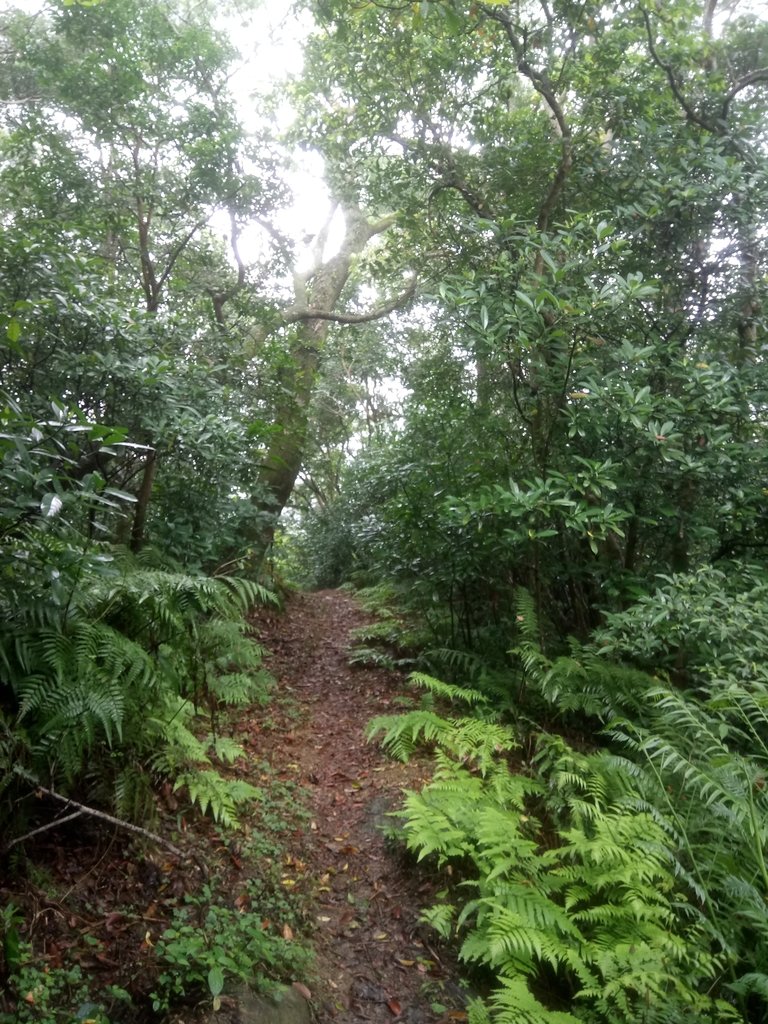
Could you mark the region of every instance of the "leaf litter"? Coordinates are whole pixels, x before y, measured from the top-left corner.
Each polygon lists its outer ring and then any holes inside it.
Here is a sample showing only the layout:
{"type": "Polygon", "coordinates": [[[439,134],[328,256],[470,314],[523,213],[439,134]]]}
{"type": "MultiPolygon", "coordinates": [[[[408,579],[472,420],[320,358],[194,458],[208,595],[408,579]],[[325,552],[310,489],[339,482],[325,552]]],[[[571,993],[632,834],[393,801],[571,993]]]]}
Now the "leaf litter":
{"type": "MultiPolygon", "coordinates": [[[[160,968],[155,959],[157,941],[178,907],[213,877],[236,911],[262,911],[245,888],[259,868],[245,850],[248,837],[257,836],[268,852],[281,851],[273,883],[295,909],[290,923],[276,909],[260,925],[289,943],[311,941],[317,956],[308,976],[289,980],[312,1005],[315,1020],[340,1024],[446,1024],[467,1019],[454,956],[418,918],[445,882],[433,871],[429,876],[387,841],[382,831],[404,788],[417,788],[427,779],[428,762],[395,763],[363,737],[368,720],[396,708],[406,689],[404,676],[384,668],[349,666],[349,632],[371,621],[350,594],[335,590],[289,596],[284,613],[258,608],[252,616],[255,633],[270,653],[266,663],[278,682],[273,704],[239,711],[227,728],[249,755],[219,770],[263,788],[272,811],[255,803],[239,832],[224,832],[209,819],[188,810],[181,795],[165,784],[157,793],[158,834],[172,836],[186,856],[181,859],[133,842],[90,821],[44,834],[27,853],[28,876],[0,884],[0,904],[21,907],[27,922],[24,934],[43,970],[76,964],[96,990],[123,989],[132,997],[131,1023],[157,1020],[148,997],[160,968]],[[274,813],[275,791],[299,792],[308,806],[293,818],[290,808],[274,813]]],[[[219,978],[216,974],[207,980],[218,1004],[219,978]]],[[[195,1021],[195,1006],[173,1020],[195,1021]]]]}
{"type": "Polygon", "coordinates": [[[429,905],[441,883],[437,877],[428,878],[385,838],[382,828],[389,823],[388,812],[396,808],[403,788],[418,788],[428,777],[428,762],[395,763],[364,737],[365,727],[372,717],[391,712],[406,690],[404,675],[381,668],[349,666],[348,653],[350,631],[371,622],[351,595],[338,590],[294,595],[282,616],[262,609],[257,615],[257,630],[270,655],[268,665],[282,693],[288,694],[302,711],[302,721],[286,724],[282,745],[272,733],[261,752],[277,770],[298,767],[297,775],[309,792],[311,820],[299,841],[298,857],[305,861],[313,880],[316,963],[315,996],[319,1020],[350,1024],[397,1021],[406,1024],[430,1024],[464,1019],[464,996],[457,983],[458,971],[452,951],[438,945],[434,933],[419,921],[419,910],[429,905]]]}

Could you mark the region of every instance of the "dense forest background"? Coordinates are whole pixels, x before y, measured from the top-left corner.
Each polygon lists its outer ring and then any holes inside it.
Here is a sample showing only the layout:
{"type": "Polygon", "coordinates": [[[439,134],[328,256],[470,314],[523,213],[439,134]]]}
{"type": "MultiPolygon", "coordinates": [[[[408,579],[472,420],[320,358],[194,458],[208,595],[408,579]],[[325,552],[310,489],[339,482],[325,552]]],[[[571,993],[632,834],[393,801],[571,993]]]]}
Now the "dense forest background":
{"type": "Polygon", "coordinates": [[[732,0],[515,0],[404,2],[309,0],[298,5],[305,66],[274,93],[232,91],[234,68],[260,55],[238,53],[233,25],[267,18],[258,8],[179,0],[65,1],[0,16],[0,316],[2,427],[0,435],[0,823],[7,845],[30,828],[30,795],[41,785],[139,822],[151,813],[153,786],[169,778],[226,824],[254,793],[217,775],[207,758],[226,753],[214,721],[221,706],[251,702],[265,686],[242,614],[283,584],[372,587],[382,611],[365,656],[414,665],[425,700],[409,713],[373,724],[397,757],[424,738],[436,752],[435,782],[406,802],[405,841],[465,879],[428,916],[498,980],[486,1004],[474,1003],[471,1021],[768,1021],[768,794],[768,466],[765,295],[768,284],[768,25],[759,6],[732,0]],[[297,167],[323,165],[315,224],[302,226],[294,212],[297,167]]]}

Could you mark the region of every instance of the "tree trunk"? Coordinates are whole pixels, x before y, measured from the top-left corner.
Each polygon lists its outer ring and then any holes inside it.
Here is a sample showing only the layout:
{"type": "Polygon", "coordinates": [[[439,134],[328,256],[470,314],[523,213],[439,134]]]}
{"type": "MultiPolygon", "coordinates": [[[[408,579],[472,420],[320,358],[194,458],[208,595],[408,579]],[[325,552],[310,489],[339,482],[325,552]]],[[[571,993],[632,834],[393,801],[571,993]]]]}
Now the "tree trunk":
{"type": "Polygon", "coordinates": [[[364,314],[347,316],[334,313],[349,279],[353,258],[362,252],[370,239],[388,228],[395,221],[391,216],[371,223],[357,207],[343,207],[346,224],[345,238],[337,254],[324,263],[321,257],[328,226],[317,236],[315,266],[308,272],[294,274],[295,304],[284,313],[284,322],[295,325],[290,348],[290,362],[280,381],[282,397],[275,411],[276,426],[259,474],[259,491],[251,497],[255,516],[241,530],[239,549],[231,553],[233,559],[245,559],[251,571],[258,569],[272,541],[277,520],[289,500],[302,465],[310,422],[311,405],[322,360],[322,350],[331,323],[366,322],[396,308],[396,303],[381,307],[369,316],[364,314]]]}
{"type": "Polygon", "coordinates": [[[144,545],[147,514],[157,469],[157,455],[154,449],[147,454],[141,483],[137,497],[137,502],[135,508],[131,534],[130,548],[132,552],[137,553],[144,545]]]}

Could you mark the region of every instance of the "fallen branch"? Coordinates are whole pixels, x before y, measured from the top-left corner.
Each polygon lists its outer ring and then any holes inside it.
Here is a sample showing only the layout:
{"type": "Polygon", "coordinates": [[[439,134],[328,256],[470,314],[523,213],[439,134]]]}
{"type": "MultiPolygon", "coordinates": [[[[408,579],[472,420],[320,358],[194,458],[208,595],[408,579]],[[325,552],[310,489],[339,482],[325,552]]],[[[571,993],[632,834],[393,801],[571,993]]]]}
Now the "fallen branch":
{"type": "MultiPolygon", "coordinates": [[[[16,768],[16,772],[37,788],[38,792],[60,802],[66,807],[75,807],[78,815],[85,814],[108,823],[114,826],[141,836],[153,842],[166,848],[175,855],[183,859],[185,855],[177,846],[157,834],[104,812],[75,801],[39,784],[31,775],[21,769],[16,768]]],[[[64,819],[59,819],[52,825],[61,823],[64,819]]],[[[22,838],[27,838],[37,833],[33,832],[22,838]]],[[[44,830],[40,829],[35,832],[44,830]]]]}
{"type": "Polygon", "coordinates": [[[31,838],[44,832],[62,825],[81,816],[83,813],[80,809],[70,814],[64,816],[30,831],[6,844],[3,849],[4,854],[16,845],[20,844],[31,838]]]}

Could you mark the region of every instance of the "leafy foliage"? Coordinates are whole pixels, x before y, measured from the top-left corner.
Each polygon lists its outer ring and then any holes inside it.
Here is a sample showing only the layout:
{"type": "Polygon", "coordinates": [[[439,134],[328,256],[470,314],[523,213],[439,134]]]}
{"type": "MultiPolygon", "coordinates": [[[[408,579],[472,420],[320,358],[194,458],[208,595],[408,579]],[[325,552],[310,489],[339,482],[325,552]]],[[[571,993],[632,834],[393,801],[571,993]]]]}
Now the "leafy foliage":
{"type": "Polygon", "coordinates": [[[17,403],[7,402],[5,422],[14,432],[4,444],[2,519],[6,537],[2,563],[6,585],[2,599],[3,625],[0,634],[3,786],[3,814],[6,825],[22,779],[11,770],[18,765],[45,784],[71,791],[88,784],[96,795],[137,819],[150,812],[148,777],[142,777],[142,764],[174,776],[183,770],[190,794],[222,820],[234,821],[234,802],[247,796],[208,772],[197,784],[196,765],[210,760],[189,728],[195,709],[205,709],[214,722],[219,705],[263,698],[267,682],[260,668],[260,649],[247,637],[243,614],[252,604],[273,599],[259,584],[230,577],[212,578],[148,568],[105,542],[81,533],[82,521],[107,523],[121,514],[124,497],[84,480],[71,485],[51,469],[51,451],[74,462],[81,451],[78,440],[86,431],[102,442],[105,436],[57,406],[57,417],[47,425],[24,417],[17,403]],[[16,479],[24,480],[25,490],[15,489],[16,479]]]}
{"type": "Polygon", "coordinates": [[[164,930],[157,943],[156,952],[160,969],[157,978],[153,1001],[155,1011],[168,1008],[172,1001],[187,1000],[208,990],[215,998],[225,983],[246,982],[258,991],[274,988],[281,976],[288,979],[308,964],[308,951],[299,944],[271,934],[264,928],[262,912],[227,907],[209,886],[204,886],[199,894],[187,900],[187,905],[178,909],[171,924],[164,930]]]}
{"type": "MultiPolygon", "coordinates": [[[[709,994],[710,984],[723,972],[725,958],[707,951],[708,924],[698,905],[699,892],[677,858],[677,835],[651,806],[642,809],[639,794],[615,761],[603,754],[579,755],[561,741],[541,741],[536,774],[514,773],[504,752],[509,748],[486,722],[438,720],[425,733],[437,747],[434,778],[421,793],[409,793],[402,812],[405,842],[420,858],[435,858],[438,865],[457,864],[464,882],[454,893],[461,905],[443,904],[426,913],[424,918],[447,937],[455,931],[462,937],[461,957],[488,965],[500,979],[501,988],[490,1000],[492,1020],[595,1020],[682,1019],[690,1013],[709,1020],[739,1019],[732,1005],[709,994]],[[488,739],[481,751],[466,739],[474,728],[488,739]],[[651,1016],[642,1008],[654,1006],[651,1016]]],[[[403,730],[399,723],[384,723],[388,745],[397,749],[403,730]]]]}

